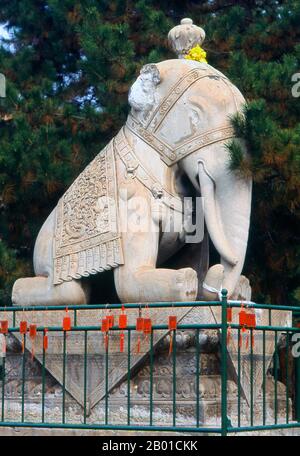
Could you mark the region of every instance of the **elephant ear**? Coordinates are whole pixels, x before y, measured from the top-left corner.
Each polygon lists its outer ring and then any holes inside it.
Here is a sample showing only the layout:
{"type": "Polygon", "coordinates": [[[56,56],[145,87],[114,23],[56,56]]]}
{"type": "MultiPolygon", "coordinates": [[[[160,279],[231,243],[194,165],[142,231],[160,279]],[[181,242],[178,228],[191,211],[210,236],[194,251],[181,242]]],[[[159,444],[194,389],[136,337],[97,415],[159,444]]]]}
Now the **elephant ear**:
{"type": "Polygon", "coordinates": [[[161,76],[158,68],[156,64],[145,64],[140,71],[140,75],[150,75],[155,86],[159,84],[161,81],[161,76]]]}
{"type": "Polygon", "coordinates": [[[161,82],[161,78],[159,70],[156,64],[148,64],[143,66],[140,72],[139,76],[132,86],[129,92],[128,100],[130,105],[137,116],[139,117],[139,113],[143,116],[147,115],[155,107],[157,103],[155,93],[157,85],[161,82]]]}

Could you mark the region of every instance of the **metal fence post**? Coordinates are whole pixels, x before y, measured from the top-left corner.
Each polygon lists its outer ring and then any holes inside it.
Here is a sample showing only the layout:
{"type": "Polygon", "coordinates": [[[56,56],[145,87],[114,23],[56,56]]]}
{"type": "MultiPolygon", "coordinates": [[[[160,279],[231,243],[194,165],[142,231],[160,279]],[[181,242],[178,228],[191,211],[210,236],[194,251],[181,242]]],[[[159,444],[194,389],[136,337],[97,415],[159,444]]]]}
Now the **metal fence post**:
{"type": "Polygon", "coordinates": [[[296,421],[300,423],[300,358],[299,356],[295,358],[295,415],[296,421]]]}
{"type": "MultiPolygon", "coordinates": [[[[300,422],[300,356],[298,356],[293,359],[295,359],[294,363],[295,371],[295,418],[297,422],[300,422]]],[[[300,313],[294,311],[293,314],[293,326],[297,326],[299,325],[300,313]]]]}
{"type": "Polygon", "coordinates": [[[228,421],[227,420],[227,290],[223,289],[221,293],[222,295],[221,301],[222,303],[221,336],[221,418],[222,436],[226,436],[227,434],[228,421]]]}

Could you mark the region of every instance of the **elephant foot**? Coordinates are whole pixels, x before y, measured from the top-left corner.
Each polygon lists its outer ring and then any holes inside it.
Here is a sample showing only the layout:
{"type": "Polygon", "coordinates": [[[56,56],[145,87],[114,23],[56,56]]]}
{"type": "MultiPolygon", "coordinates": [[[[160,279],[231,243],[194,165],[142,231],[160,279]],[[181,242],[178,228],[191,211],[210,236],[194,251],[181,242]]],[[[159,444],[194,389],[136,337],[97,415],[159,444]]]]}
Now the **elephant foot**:
{"type": "Polygon", "coordinates": [[[240,276],[239,280],[232,295],[231,299],[234,300],[251,301],[252,290],[250,284],[249,279],[242,275],[243,276],[240,276]]]}
{"type": "Polygon", "coordinates": [[[179,270],[159,269],[140,267],[134,272],[124,266],[115,269],[115,283],[118,295],[122,302],[140,302],[163,301],[195,301],[198,289],[198,282],[197,273],[191,268],[183,268],[179,270]]]}
{"type": "Polygon", "coordinates": [[[21,278],[16,281],[13,286],[12,291],[12,301],[13,305],[17,306],[38,305],[36,299],[38,296],[37,289],[41,293],[47,294],[48,282],[47,278],[41,277],[36,277],[34,278],[21,278]]]}
{"type": "Polygon", "coordinates": [[[177,273],[176,284],[176,288],[179,293],[179,301],[185,301],[183,300],[192,301],[196,299],[198,288],[198,280],[196,271],[191,268],[182,268],[177,273]]]}
{"type": "MultiPolygon", "coordinates": [[[[226,288],[224,277],[224,268],[220,263],[211,267],[208,271],[203,284],[202,293],[205,300],[211,301],[220,300],[220,294],[222,287],[226,288]]],[[[239,300],[250,301],[252,292],[250,284],[248,279],[244,276],[240,276],[236,286],[235,286],[234,290],[228,297],[228,299],[235,300],[239,300]]]]}
{"type": "Polygon", "coordinates": [[[12,291],[12,299],[13,305],[20,306],[51,305],[69,305],[86,304],[88,301],[88,290],[82,286],[80,281],[76,281],[64,282],[59,285],[52,285],[48,277],[33,277],[31,278],[22,278],[17,280],[14,284],[12,291]]]}
{"type": "Polygon", "coordinates": [[[208,271],[204,280],[202,288],[202,293],[205,300],[211,301],[215,301],[219,300],[219,294],[221,290],[224,274],[224,268],[220,263],[211,267],[208,271]]]}

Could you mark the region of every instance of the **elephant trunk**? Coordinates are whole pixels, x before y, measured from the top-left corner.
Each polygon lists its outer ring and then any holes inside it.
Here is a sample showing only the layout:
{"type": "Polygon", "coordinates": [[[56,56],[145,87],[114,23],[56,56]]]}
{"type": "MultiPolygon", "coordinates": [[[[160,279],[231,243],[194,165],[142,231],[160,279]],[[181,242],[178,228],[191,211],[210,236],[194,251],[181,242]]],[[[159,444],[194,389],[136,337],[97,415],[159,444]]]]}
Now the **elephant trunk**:
{"type": "Polygon", "coordinates": [[[204,198],[204,214],[207,227],[212,241],[222,258],[228,263],[233,266],[237,264],[238,260],[234,252],[229,244],[222,225],[222,221],[220,219],[220,214],[218,214],[217,205],[215,194],[214,183],[210,176],[208,175],[202,162],[199,162],[199,177],[202,197],[204,198]]]}
{"type": "MultiPolygon", "coordinates": [[[[248,239],[251,199],[251,192],[252,182],[244,179],[240,179],[233,173],[224,169],[213,178],[207,170],[203,162],[199,162],[198,168],[201,193],[204,198],[204,212],[207,228],[211,239],[221,258],[220,262],[223,267],[218,270],[223,272],[221,283],[221,287],[227,289],[229,298],[233,294],[236,286],[241,274],[244,263],[248,239]]],[[[220,277],[216,281],[220,285],[220,277]]]]}

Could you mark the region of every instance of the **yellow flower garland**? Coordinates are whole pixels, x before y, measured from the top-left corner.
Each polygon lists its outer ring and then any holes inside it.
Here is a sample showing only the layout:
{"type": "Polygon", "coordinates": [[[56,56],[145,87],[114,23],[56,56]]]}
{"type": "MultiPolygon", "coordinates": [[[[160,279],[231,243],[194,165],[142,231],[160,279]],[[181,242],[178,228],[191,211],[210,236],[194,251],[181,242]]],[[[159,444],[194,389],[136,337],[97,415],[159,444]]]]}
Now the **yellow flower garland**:
{"type": "Polygon", "coordinates": [[[203,63],[207,63],[206,56],[206,52],[198,45],[197,45],[189,51],[189,52],[185,57],[185,59],[198,61],[199,62],[203,63]]]}

